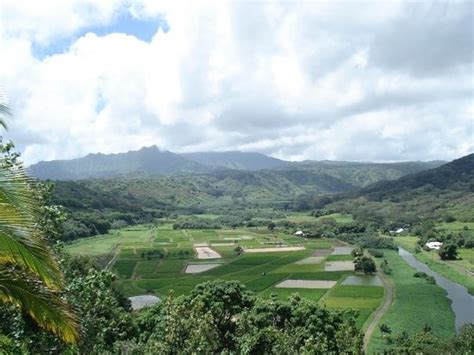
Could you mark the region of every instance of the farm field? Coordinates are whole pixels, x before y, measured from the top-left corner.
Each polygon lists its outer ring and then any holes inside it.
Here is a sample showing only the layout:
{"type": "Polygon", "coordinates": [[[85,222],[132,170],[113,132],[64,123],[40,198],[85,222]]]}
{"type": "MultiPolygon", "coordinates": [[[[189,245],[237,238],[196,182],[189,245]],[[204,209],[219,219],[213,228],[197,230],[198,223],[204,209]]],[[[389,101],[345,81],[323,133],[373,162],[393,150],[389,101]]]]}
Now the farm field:
{"type": "Polygon", "coordinates": [[[348,276],[355,276],[351,255],[337,253],[341,250],[341,242],[331,239],[318,239],[308,240],[279,232],[270,231],[266,228],[198,230],[173,230],[171,224],[163,224],[158,227],[142,225],[113,231],[110,235],[96,237],[70,244],[66,248],[73,254],[100,257],[104,255],[115,256],[109,268],[120,277],[116,284],[126,296],[133,296],[150,294],[163,298],[169,295],[178,296],[190,292],[197,284],[218,278],[226,280],[237,280],[246,285],[248,289],[263,297],[286,298],[293,294],[297,293],[302,297],[317,301],[330,308],[341,309],[351,308],[360,312],[356,323],[361,327],[369,316],[380,305],[384,294],[383,288],[379,283],[375,286],[357,285],[341,285],[348,276]],[[199,259],[197,251],[205,247],[210,248],[217,256],[207,259],[199,259]],[[345,263],[341,270],[337,268],[333,271],[324,271],[329,264],[345,263]],[[316,252],[319,256],[312,256],[316,252]]]}
{"type": "MultiPolygon", "coordinates": [[[[395,288],[395,299],[389,309],[384,315],[378,324],[386,324],[391,328],[393,336],[398,336],[404,331],[413,334],[420,331],[427,324],[431,326],[433,333],[441,337],[448,337],[454,335],[455,330],[454,325],[454,315],[451,309],[450,302],[446,296],[445,291],[435,284],[429,284],[423,279],[413,277],[415,270],[406,263],[396,251],[384,251],[384,257],[388,262],[392,270],[392,275],[387,275],[392,281],[395,288]]],[[[381,336],[378,326],[372,336],[369,345],[369,354],[382,352],[387,349],[387,345],[381,336]]]]}

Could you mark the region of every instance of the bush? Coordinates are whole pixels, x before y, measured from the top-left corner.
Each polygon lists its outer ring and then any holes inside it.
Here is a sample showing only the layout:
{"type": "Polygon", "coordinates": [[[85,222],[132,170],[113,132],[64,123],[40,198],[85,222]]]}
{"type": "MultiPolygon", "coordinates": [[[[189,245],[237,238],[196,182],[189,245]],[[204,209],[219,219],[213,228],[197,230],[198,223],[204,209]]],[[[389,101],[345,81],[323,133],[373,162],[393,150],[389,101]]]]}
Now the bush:
{"type": "Polygon", "coordinates": [[[384,256],[384,255],[383,251],[375,249],[370,249],[369,248],[368,253],[377,258],[380,258],[384,256]]]}
{"type": "Polygon", "coordinates": [[[381,262],[380,267],[383,273],[388,275],[392,273],[392,270],[389,265],[386,259],[384,259],[382,263],[381,262]]]}
{"type": "Polygon", "coordinates": [[[427,283],[432,284],[436,284],[436,281],[434,277],[432,276],[428,276],[424,279],[426,279],[427,283]]]}
{"type": "Polygon", "coordinates": [[[452,243],[444,243],[438,252],[439,256],[440,256],[441,260],[456,260],[458,255],[457,247],[458,246],[452,243]]]}
{"type": "Polygon", "coordinates": [[[420,278],[426,278],[428,275],[424,272],[415,272],[413,276],[413,277],[420,278]]]}

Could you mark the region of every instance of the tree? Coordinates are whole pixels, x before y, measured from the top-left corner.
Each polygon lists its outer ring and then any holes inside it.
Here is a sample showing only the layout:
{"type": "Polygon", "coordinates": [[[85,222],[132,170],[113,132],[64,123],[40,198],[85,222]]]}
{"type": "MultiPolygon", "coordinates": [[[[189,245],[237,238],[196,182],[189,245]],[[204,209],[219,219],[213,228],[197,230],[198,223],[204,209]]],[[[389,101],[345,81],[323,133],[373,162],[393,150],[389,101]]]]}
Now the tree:
{"type": "Polygon", "coordinates": [[[383,323],[384,324],[380,324],[379,327],[381,334],[382,338],[383,337],[392,333],[392,331],[390,327],[387,324],[383,323]]]}
{"type": "MultiPolygon", "coordinates": [[[[345,353],[360,354],[362,350],[362,337],[355,324],[356,313],[352,311],[335,311],[322,307],[313,301],[303,299],[296,295],[291,296],[288,300],[280,300],[275,297],[257,299],[238,282],[216,280],[199,285],[187,296],[182,296],[175,299],[170,297],[165,301],[145,310],[138,315],[138,324],[143,353],[167,353],[171,354],[204,353],[242,354],[345,353]]],[[[123,344],[122,349],[135,347],[134,343],[123,344]]]]}
{"type": "Polygon", "coordinates": [[[354,257],[359,257],[363,255],[363,248],[359,246],[355,247],[351,252],[351,255],[354,257]]]}
{"type": "Polygon", "coordinates": [[[268,230],[274,230],[276,228],[276,224],[274,222],[270,222],[268,225],[268,230]]]}
{"type": "Polygon", "coordinates": [[[373,259],[369,257],[365,256],[361,256],[363,257],[359,257],[354,261],[355,265],[355,271],[362,272],[366,274],[371,274],[376,272],[376,265],[373,259]]]}
{"type": "Polygon", "coordinates": [[[440,256],[441,260],[456,260],[458,255],[457,246],[456,244],[452,243],[444,243],[438,252],[439,256],[440,256]]]}
{"type": "MultiPolygon", "coordinates": [[[[29,179],[21,165],[17,160],[19,154],[11,153],[12,143],[3,144],[0,136],[0,304],[13,304],[31,317],[38,325],[58,335],[66,342],[75,342],[78,338],[78,332],[77,319],[66,302],[60,296],[62,285],[62,278],[58,266],[46,242],[44,232],[37,226],[41,225],[41,201],[38,201],[34,183],[29,179]]],[[[4,104],[0,102],[0,126],[6,127],[4,115],[8,110],[4,104]]]]}

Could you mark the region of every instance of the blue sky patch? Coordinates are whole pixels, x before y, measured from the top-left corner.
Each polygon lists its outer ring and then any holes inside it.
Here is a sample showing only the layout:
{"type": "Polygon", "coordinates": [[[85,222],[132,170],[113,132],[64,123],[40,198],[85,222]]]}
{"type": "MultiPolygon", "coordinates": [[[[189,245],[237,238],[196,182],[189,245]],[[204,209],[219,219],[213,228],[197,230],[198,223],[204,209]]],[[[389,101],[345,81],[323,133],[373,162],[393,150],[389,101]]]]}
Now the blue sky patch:
{"type": "Polygon", "coordinates": [[[166,33],[170,30],[169,26],[164,17],[146,18],[139,19],[132,17],[128,12],[116,17],[110,24],[103,26],[93,26],[84,28],[80,30],[73,35],[66,38],[62,38],[46,45],[41,45],[33,43],[32,48],[32,52],[35,58],[40,59],[56,54],[63,53],[79,38],[87,33],[92,32],[99,36],[103,36],[114,33],[121,33],[134,36],[143,41],[150,42],[155,34],[160,29],[166,33]]]}

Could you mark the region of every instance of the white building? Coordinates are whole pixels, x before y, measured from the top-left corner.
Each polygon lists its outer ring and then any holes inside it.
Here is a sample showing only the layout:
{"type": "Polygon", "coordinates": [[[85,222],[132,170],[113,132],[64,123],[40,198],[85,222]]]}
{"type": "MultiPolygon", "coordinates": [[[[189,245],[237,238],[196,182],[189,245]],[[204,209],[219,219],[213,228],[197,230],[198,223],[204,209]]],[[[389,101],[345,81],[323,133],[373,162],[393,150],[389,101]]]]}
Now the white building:
{"type": "Polygon", "coordinates": [[[298,231],[294,233],[294,235],[300,237],[304,237],[305,235],[303,231],[298,231]]]}
{"type": "Polygon", "coordinates": [[[439,250],[443,244],[443,243],[435,241],[431,242],[428,242],[424,245],[427,245],[425,246],[431,249],[439,250]]]}
{"type": "Polygon", "coordinates": [[[389,233],[392,234],[400,234],[406,231],[404,228],[399,228],[395,230],[390,230],[389,233]]]}

